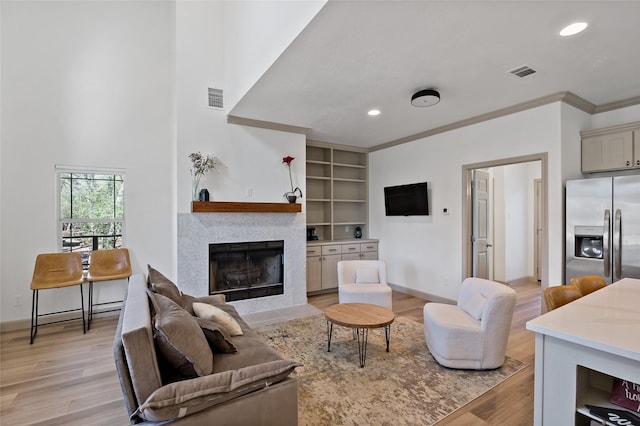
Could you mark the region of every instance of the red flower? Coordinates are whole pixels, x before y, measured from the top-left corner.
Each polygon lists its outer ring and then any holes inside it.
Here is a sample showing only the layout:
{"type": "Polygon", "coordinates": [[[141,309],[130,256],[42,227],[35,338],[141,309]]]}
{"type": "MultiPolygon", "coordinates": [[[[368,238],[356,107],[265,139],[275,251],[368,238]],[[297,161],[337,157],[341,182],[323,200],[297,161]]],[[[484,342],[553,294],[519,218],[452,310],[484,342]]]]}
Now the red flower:
{"type": "Polygon", "coordinates": [[[293,158],[295,157],[287,156],[283,158],[282,162],[285,163],[290,166],[291,162],[295,159],[293,158]]]}

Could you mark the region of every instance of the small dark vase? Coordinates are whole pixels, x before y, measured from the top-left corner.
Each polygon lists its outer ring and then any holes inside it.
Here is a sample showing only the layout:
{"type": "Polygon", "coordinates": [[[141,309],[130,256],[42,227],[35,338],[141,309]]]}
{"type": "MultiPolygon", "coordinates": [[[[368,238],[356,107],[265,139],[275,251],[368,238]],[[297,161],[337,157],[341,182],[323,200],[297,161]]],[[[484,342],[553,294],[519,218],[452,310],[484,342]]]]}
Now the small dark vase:
{"type": "Polygon", "coordinates": [[[199,201],[210,201],[210,196],[209,191],[205,188],[199,192],[199,201]]]}
{"type": "Polygon", "coordinates": [[[297,197],[296,195],[287,195],[287,199],[289,203],[296,203],[297,197]]]}

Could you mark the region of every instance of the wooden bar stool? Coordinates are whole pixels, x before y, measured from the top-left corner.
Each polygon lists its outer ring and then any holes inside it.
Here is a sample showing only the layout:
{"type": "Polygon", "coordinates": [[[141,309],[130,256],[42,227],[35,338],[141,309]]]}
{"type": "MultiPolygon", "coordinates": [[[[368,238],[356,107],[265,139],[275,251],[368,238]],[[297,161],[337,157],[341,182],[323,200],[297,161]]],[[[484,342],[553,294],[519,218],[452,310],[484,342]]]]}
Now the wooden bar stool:
{"type": "MultiPolygon", "coordinates": [[[[89,330],[93,316],[93,310],[94,306],[118,303],[122,300],[93,304],[93,286],[95,282],[101,282],[129,278],[132,273],[129,252],[127,248],[120,248],[118,249],[112,249],[96,250],[91,253],[90,261],[87,279],[89,283],[89,302],[88,325],[89,330]]],[[[120,308],[104,311],[109,312],[121,309],[120,308]]]]}
{"type": "MultiPolygon", "coordinates": [[[[33,276],[30,287],[32,290],[32,307],[30,340],[30,344],[32,344],[37,333],[38,325],[38,317],[76,311],[76,309],[39,314],[38,309],[39,290],[45,290],[79,285],[81,296],[81,307],[83,327],[83,333],[86,333],[85,323],[82,282],[83,284],[83,275],[81,255],[77,252],[71,252],[67,253],[59,253],[41,254],[37,256],[33,276]]],[[[80,317],[50,322],[41,325],[46,325],[80,319],[80,317]]]]}

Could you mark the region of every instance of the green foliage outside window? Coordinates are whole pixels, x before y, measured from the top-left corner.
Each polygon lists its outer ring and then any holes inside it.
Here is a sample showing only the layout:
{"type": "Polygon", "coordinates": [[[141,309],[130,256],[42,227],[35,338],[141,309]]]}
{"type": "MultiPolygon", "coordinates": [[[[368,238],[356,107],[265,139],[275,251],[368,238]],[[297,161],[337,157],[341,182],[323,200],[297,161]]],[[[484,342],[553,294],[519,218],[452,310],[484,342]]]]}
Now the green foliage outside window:
{"type": "Polygon", "coordinates": [[[60,221],[63,251],[82,251],[88,254],[91,250],[121,247],[124,221],[124,179],[122,175],[114,174],[80,173],[63,172],[59,174],[60,194],[60,221]]]}

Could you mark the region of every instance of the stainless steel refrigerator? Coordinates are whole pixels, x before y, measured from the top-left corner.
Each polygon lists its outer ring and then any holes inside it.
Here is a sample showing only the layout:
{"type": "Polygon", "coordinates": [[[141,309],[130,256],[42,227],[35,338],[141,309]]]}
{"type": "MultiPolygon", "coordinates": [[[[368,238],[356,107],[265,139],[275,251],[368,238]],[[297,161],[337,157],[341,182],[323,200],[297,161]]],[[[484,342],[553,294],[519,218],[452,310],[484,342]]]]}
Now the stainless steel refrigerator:
{"type": "Polygon", "coordinates": [[[599,275],[604,277],[608,284],[626,277],[640,278],[640,175],[625,176],[574,180],[566,181],[566,256],[565,283],[568,284],[573,277],[587,275],[599,275]]]}

